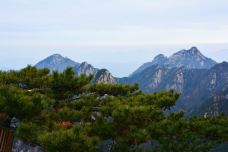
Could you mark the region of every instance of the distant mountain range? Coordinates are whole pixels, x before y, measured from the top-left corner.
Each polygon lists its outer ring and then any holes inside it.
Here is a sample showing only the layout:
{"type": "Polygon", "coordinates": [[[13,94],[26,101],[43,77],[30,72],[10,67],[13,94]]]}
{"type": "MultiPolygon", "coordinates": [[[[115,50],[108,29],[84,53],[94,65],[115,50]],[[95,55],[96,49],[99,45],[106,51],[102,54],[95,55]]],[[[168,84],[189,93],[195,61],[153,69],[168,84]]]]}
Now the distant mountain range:
{"type": "Polygon", "coordinates": [[[157,55],[153,60],[152,62],[148,62],[139,67],[132,75],[136,74],[141,72],[147,68],[153,65],[160,65],[165,66],[170,68],[177,67],[181,67],[183,66],[188,69],[208,69],[217,64],[216,61],[213,60],[204,56],[196,47],[192,47],[191,49],[187,50],[182,50],[178,52],[173,54],[172,56],[168,57],[162,54],[157,55]]]}
{"type": "Polygon", "coordinates": [[[87,76],[92,75],[94,76],[94,80],[93,81],[97,83],[116,83],[116,81],[115,79],[110,72],[106,69],[101,69],[95,68],[90,64],[89,64],[86,62],[78,63],[70,59],[59,54],[54,54],[50,56],[39,62],[34,66],[38,68],[38,69],[47,68],[52,72],[53,71],[63,72],[67,67],[72,67],[74,71],[76,76],[81,76],[79,75],[84,74],[87,76]]]}
{"type": "Polygon", "coordinates": [[[161,54],[155,57],[152,62],[148,62],[139,67],[135,72],[128,77],[118,79],[118,83],[124,83],[129,84],[138,83],[141,89],[145,92],[156,92],[168,90],[173,89],[182,94],[175,108],[179,110],[180,109],[186,110],[188,114],[196,113],[197,109],[202,109],[201,106],[203,106],[205,102],[211,100],[225,90],[228,90],[228,62],[217,63],[211,59],[204,56],[196,47],[192,47],[191,49],[187,50],[182,50],[176,53],[169,57],[165,57],[165,56],[161,54]]]}
{"type": "MultiPolygon", "coordinates": [[[[99,83],[116,83],[131,84],[138,83],[143,92],[149,93],[173,89],[182,94],[175,108],[179,110],[181,109],[185,110],[189,114],[216,114],[220,112],[225,112],[223,108],[219,108],[221,103],[224,105],[228,98],[228,62],[218,63],[211,59],[204,56],[195,46],[188,50],[182,50],[168,57],[162,54],[156,56],[153,60],[142,65],[128,77],[120,78],[114,78],[108,70],[95,68],[86,62],[80,64],[70,59],[57,54],[55,54],[43,60],[35,65],[38,68],[48,68],[52,71],[57,70],[61,72],[67,67],[73,67],[76,75],[78,76],[82,74],[88,75],[93,74],[94,76],[94,82],[99,83]],[[220,100],[213,100],[218,98],[220,100]]],[[[228,108],[227,113],[228,115],[228,108]]]]}
{"type": "Polygon", "coordinates": [[[122,78],[118,80],[119,83],[123,83],[128,84],[138,83],[141,89],[145,92],[156,92],[168,90],[173,89],[182,94],[176,107],[179,109],[187,110],[190,114],[195,108],[199,108],[205,101],[218,95],[220,93],[225,91],[223,90],[228,90],[228,62],[224,62],[214,66],[210,69],[188,69],[184,67],[179,67],[169,68],[165,66],[157,65],[153,65],[149,67],[141,72],[126,78],[122,78]]]}

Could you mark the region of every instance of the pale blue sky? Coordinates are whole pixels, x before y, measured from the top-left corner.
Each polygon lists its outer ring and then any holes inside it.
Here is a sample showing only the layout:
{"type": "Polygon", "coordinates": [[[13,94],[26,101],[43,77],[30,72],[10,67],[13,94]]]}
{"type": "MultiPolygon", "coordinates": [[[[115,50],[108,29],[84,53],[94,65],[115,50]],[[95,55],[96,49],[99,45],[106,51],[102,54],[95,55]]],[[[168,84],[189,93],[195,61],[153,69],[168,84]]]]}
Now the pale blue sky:
{"type": "Polygon", "coordinates": [[[163,53],[168,56],[177,51],[182,49],[186,49],[192,46],[197,46],[203,54],[214,59],[219,62],[228,60],[228,0],[63,0],[0,0],[0,69],[19,69],[29,64],[33,64],[49,55],[55,53],[59,53],[72,59],[78,62],[86,61],[99,68],[107,68],[116,76],[127,76],[143,63],[151,60],[156,54],[163,53]]]}

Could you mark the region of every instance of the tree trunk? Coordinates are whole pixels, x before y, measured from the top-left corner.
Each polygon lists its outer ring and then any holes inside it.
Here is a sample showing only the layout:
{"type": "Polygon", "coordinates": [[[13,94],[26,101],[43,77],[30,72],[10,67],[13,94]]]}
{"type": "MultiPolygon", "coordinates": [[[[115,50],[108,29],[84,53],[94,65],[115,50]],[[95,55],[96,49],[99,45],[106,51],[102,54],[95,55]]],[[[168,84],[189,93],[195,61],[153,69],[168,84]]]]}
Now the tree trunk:
{"type": "Polygon", "coordinates": [[[13,141],[14,137],[14,130],[9,128],[0,128],[0,152],[11,152],[12,150],[13,141]]]}

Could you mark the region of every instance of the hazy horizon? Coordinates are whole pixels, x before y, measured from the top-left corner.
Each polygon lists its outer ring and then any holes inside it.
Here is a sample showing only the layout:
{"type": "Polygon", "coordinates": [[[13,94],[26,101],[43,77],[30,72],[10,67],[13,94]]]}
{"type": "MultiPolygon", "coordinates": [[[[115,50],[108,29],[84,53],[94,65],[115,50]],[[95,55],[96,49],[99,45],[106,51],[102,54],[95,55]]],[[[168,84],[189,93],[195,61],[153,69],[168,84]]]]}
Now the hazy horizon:
{"type": "Polygon", "coordinates": [[[153,1],[149,0],[112,0],[108,1],[102,0],[91,1],[87,0],[69,0],[65,1],[57,0],[39,0],[35,1],[27,0],[8,0],[1,2],[0,9],[0,69],[19,69],[24,67],[28,64],[34,64],[52,54],[58,53],[68,57],[78,62],[86,61],[95,67],[100,68],[107,68],[115,76],[119,77],[128,76],[142,64],[151,60],[158,54],[162,53],[168,56],[182,49],[188,49],[193,46],[197,46],[204,55],[217,61],[217,62],[228,61],[228,0],[191,0],[187,1],[179,0],[174,0],[170,1],[166,0],[153,1]]]}
{"type": "MultiPolygon", "coordinates": [[[[9,69],[17,70],[22,68],[28,65],[34,65],[40,61],[51,55],[56,54],[60,54],[64,57],[68,57],[76,62],[81,63],[85,61],[91,64],[97,68],[105,68],[109,70],[114,76],[119,77],[124,77],[129,75],[145,62],[151,61],[156,55],[160,54],[164,54],[165,56],[169,56],[183,49],[189,49],[194,46],[194,45],[183,48],[180,46],[173,46],[141,47],[127,47],[109,48],[109,52],[105,52],[106,48],[100,48],[94,55],[95,60],[91,60],[91,57],[85,55],[94,49],[96,50],[98,48],[88,48],[90,47],[81,48],[79,49],[84,49],[84,53],[79,56],[76,55],[73,50],[61,51],[48,51],[41,54],[36,54],[34,57],[32,51],[30,55],[21,58],[19,57],[12,57],[14,58],[8,57],[7,59],[8,61],[12,60],[11,64],[7,63],[12,67],[3,67],[5,66],[0,67],[0,70],[11,70],[9,69]],[[110,61],[108,57],[114,57],[118,60],[116,62],[110,61]],[[125,58],[128,54],[128,50],[126,48],[130,49],[132,54],[128,55],[133,58],[125,58]],[[162,48],[158,51],[152,49],[162,48]]],[[[208,45],[201,45],[202,47],[196,46],[205,56],[214,60],[219,63],[223,61],[227,61],[228,50],[222,49],[219,51],[214,50],[224,45],[220,44],[218,46],[214,45],[209,45],[213,49],[205,51],[201,50],[202,49],[207,48],[208,45]]]]}

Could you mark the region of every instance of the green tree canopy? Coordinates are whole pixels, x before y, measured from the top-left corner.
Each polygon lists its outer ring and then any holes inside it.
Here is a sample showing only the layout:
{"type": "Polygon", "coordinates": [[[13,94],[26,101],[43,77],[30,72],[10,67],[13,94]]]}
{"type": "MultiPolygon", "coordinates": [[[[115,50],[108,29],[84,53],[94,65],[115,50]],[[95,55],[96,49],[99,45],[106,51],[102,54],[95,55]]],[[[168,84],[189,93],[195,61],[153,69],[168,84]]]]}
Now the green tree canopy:
{"type": "Polygon", "coordinates": [[[87,77],[84,75],[77,77],[74,73],[72,68],[67,68],[62,74],[55,71],[51,74],[48,69],[37,69],[31,66],[29,66],[19,71],[0,72],[0,116],[7,116],[7,120],[2,119],[0,124],[8,128],[12,118],[15,117],[20,120],[20,125],[17,131],[16,136],[22,140],[41,145],[44,151],[50,152],[55,151],[63,152],[86,151],[102,151],[106,140],[110,140],[109,151],[165,151],[209,151],[216,143],[228,142],[228,120],[227,116],[221,115],[217,117],[198,117],[186,118],[183,112],[172,112],[165,115],[165,111],[175,105],[180,95],[172,90],[163,92],[148,94],[142,93],[136,84],[132,86],[128,85],[114,84],[96,84],[92,83],[92,76],[87,77]],[[152,146],[146,148],[142,145],[151,142],[152,146]]]}

